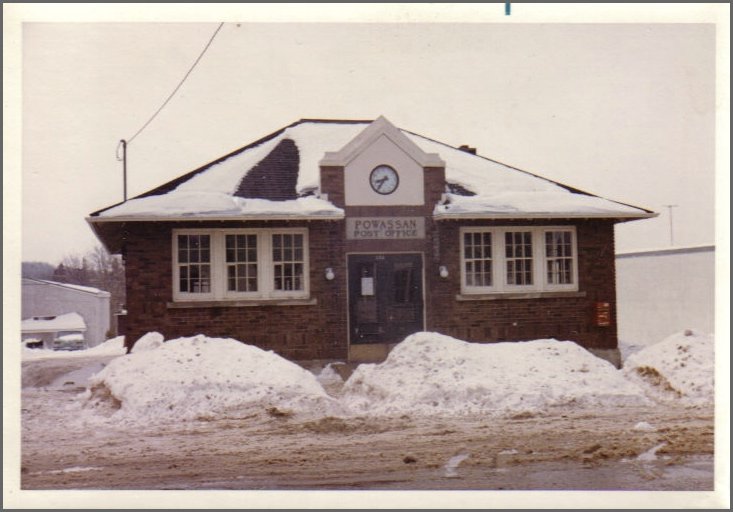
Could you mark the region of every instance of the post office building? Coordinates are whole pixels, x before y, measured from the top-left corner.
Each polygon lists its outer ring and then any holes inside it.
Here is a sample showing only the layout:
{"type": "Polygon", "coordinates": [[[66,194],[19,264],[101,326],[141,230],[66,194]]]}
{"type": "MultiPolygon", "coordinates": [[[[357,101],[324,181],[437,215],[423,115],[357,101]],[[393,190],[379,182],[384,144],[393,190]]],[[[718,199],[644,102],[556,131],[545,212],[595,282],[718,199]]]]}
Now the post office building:
{"type": "Polygon", "coordinates": [[[487,158],[468,146],[454,147],[397,127],[382,117],[374,121],[301,120],[124,203],[92,213],[87,221],[110,252],[122,254],[126,265],[128,326],[127,347],[148,331],[160,331],[167,339],[198,334],[232,338],[276,352],[292,360],[378,361],[385,357],[392,346],[416,331],[435,331],[473,342],[517,341],[548,338],[573,341],[612,361],[617,353],[614,256],[614,224],[655,216],[648,210],[600,197],[487,158]]]}

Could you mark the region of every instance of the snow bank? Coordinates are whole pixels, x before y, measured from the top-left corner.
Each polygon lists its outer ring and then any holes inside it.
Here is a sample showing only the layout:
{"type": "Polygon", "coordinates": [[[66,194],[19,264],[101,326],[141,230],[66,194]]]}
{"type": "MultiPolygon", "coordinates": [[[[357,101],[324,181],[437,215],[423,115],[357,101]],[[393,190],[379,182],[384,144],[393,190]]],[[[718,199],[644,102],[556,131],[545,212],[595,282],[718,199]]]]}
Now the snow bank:
{"type": "Polygon", "coordinates": [[[606,361],[596,357],[573,342],[550,340],[480,344],[466,342],[435,333],[422,332],[412,335],[396,346],[383,363],[360,365],[345,383],[343,400],[353,411],[364,414],[387,415],[416,414],[428,415],[537,413],[554,406],[615,406],[648,404],[643,391],[625,379],[623,374],[606,361]]]}
{"type": "Polygon", "coordinates": [[[164,336],[157,332],[148,332],[136,341],[132,348],[131,352],[134,353],[142,352],[155,349],[160,347],[164,342],[164,336]]]}
{"type": "Polygon", "coordinates": [[[684,403],[694,405],[712,404],[714,400],[714,336],[689,330],[675,334],[658,343],[654,344],[631,355],[625,361],[623,371],[628,378],[642,386],[649,395],[655,398],[665,400],[679,400],[684,403]]]}
{"type": "Polygon", "coordinates": [[[22,347],[21,357],[24,361],[28,360],[62,358],[94,357],[101,356],[116,356],[123,355],[127,352],[124,346],[124,336],[118,336],[89,349],[72,351],[57,351],[46,349],[30,349],[26,347],[22,347]]]}
{"type": "Polygon", "coordinates": [[[131,354],[114,360],[101,371],[90,379],[90,390],[86,397],[86,407],[102,412],[111,411],[116,420],[136,422],[150,422],[170,420],[210,419],[223,414],[241,416],[264,412],[274,416],[286,416],[309,413],[318,414],[336,413],[339,409],[337,402],[327,395],[313,374],[273,353],[231,339],[211,338],[200,335],[192,337],[170,340],[153,349],[131,354]]]}

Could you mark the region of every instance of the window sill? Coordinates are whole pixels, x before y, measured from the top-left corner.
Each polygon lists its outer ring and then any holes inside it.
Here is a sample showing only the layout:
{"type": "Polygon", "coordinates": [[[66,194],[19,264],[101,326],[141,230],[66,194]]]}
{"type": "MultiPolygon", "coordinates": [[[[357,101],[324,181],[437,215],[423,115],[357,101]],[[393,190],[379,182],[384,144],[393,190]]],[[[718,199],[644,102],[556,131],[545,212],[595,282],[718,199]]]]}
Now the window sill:
{"type": "Polygon", "coordinates": [[[533,299],[556,298],[573,298],[586,297],[587,293],[583,291],[548,291],[546,292],[516,292],[504,293],[482,294],[460,294],[456,295],[456,301],[479,301],[502,300],[533,299]]]}
{"type": "Polygon", "coordinates": [[[276,299],[259,299],[237,300],[223,300],[189,301],[167,302],[167,309],[207,308],[215,308],[225,307],[229,308],[246,307],[275,306],[308,306],[317,304],[317,299],[313,298],[301,299],[293,299],[280,298],[276,299]]]}

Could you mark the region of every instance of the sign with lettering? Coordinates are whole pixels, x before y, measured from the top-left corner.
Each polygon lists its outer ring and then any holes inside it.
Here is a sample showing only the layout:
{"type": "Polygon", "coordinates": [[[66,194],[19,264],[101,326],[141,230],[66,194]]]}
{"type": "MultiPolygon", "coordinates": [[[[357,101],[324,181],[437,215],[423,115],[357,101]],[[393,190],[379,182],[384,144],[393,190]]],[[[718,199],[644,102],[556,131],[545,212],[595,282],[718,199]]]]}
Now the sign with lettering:
{"type": "Polygon", "coordinates": [[[420,239],[425,237],[425,222],[423,217],[348,217],[346,221],[347,239],[357,239],[361,240],[368,239],[420,239]]]}

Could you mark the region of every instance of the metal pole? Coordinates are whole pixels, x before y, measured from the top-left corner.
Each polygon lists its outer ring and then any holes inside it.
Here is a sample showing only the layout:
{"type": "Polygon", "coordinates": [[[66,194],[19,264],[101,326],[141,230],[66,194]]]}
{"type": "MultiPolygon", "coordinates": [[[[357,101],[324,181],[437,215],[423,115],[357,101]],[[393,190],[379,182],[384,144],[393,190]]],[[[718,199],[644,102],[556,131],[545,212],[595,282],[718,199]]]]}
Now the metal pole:
{"type": "Polygon", "coordinates": [[[677,205],[663,205],[663,206],[667,207],[669,211],[670,233],[670,246],[674,246],[673,229],[673,215],[672,208],[679,206],[677,205]]]}
{"type": "Polygon", "coordinates": [[[127,201],[127,144],[126,140],[122,139],[121,142],[123,150],[123,201],[127,201]]]}

